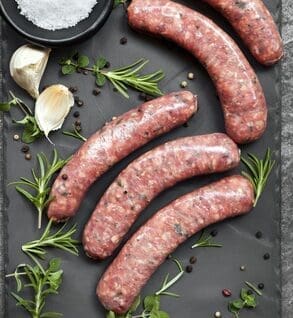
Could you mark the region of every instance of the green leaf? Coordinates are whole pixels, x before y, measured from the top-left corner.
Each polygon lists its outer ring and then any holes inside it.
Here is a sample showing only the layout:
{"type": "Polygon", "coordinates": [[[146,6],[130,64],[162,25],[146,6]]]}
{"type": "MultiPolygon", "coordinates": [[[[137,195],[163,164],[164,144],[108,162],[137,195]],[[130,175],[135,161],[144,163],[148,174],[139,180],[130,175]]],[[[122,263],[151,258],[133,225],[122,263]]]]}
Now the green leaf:
{"type": "Polygon", "coordinates": [[[130,308],[129,311],[131,313],[135,312],[138,308],[141,302],[141,298],[142,297],[138,296],[130,308]]]}
{"type": "Polygon", "coordinates": [[[97,65],[98,69],[102,69],[106,66],[107,62],[107,61],[104,57],[100,57],[96,62],[96,67],[97,65]]]}
{"type": "Polygon", "coordinates": [[[144,300],[144,309],[149,312],[153,311],[154,310],[159,310],[160,306],[160,296],[152,295],[150,296],[146,296],[144,300]]]}
{"type": "Polygon", "coordinates": [[[97,73],[96,76],[96,84],[100,87],[104,86],[106,82],[106,76],[100,73],[97,73]]]}
{"type": "Polygon", "coordinates": [[[82,56],[79,56],[78,61],[77,63],[80,68],[83,68],[88,66],[90,62],[88,57],[84,55],[80,55],[82,56]]]}
{"type": "Polygon", "coordinates": [[[56,258],[55,258],[51,260],[49,264],[49,270],[53,272],[55,272],[59,270],[61,265],[61,263],[60,259],[56,258]]]}
{"type": "Polygon", "coordinates": [[[66,65],[68,64],[64,65],[63,65],[61,69],[63,75],[70,75],[76,72],[76,68],[75,66],[70,64],[71,65],[66,65]]]}
{"type": "Polygon", "coordinates": [[[113,311],[109,311],[107,314],[106,318],[116,318],[116,316],[114,312],[113,311]]]}
{"type": "Polygon", "coordinates": [[[240,294],[242,300],[245,301],[248,295],[248,290],[244,288],[242,288],[240,294]]]}
{"type": "Polygon", "coordinates": [[[246,299],[245,300],[245,307],[251,308],[255,308],[257,304],[255,295],[247,295],[246,299]]]}
{"type": "Polygon", "coordinates": [[[157,313],[159,318],[169,318],[169,314],[166,312],[162,311],[158,311],[157,313]]]}
{"type": "Polygon", "coordinates": [[[8,102],[9,103],[0,103],[0,111],[6,112],[10,110],[11,106],[12,105],[8,102]]]}
{"type": "Polygon", "coordinates": [[[239,299],[235,300],[231,302],[230,303],[231,308],[233,308],[239,310],[243,308],[244,308],[244,304],[243,300],[239,299]]]}

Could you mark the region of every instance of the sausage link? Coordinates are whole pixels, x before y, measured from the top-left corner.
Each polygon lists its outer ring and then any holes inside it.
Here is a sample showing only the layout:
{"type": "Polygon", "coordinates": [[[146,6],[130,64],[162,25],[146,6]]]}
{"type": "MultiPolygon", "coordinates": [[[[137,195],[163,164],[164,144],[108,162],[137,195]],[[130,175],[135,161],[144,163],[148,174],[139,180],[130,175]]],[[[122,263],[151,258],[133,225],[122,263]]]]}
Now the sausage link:
{"type": "Polygon", "coordinates": [[[174,250],[188,238],[209,225],[223,220],[230,217],[234,217],[246,213],[252,209],[254,198],[254,193],[253,188],[249,180],[241,176],[228,177],[192,192],[179,198],[159,211],[133,235],[104,274],[99,283],[97,289],[97,295],[104,307],[119,314],[125,313],[129,309],[131,305],[151,276],[157,269],[174,250]]]}
{"type": "Polygon", "coordinates": [[[267,121],[267,110],[266,103],[262,88],[258,80],[254,71],[249,64],[247,60],[234,41],[212,21],[201,14],[182,5],[168,0],[133,0],[128,9],[128,16],[130,26],[137,30],[146,32],[157,36],[161,36],[173,41],[193,54],[201,62],[208,72],[215,84],[223,109],[227,134],[235,141],[240,144],[251,142],[261,137],[265,130],[267,121]]]}
{"type": "Polygon", "coordinates": [[[161,97],[146,103],[124,114],[113,120],[98,131],[85,142],[63,169],[55,181],[51,193],[53,200],[50,204],[48,210],[48,217],[56,221],[63,221],[75,215],[88,189],[98,178],[115,164],[124,158],[132,152],[155,138],[185,123],[197,110],[197,98],[191,93],[187,91],[182,91],[161,97]]]}
{"type": "Polygon", "coordinates": [[[166,143],[150,151],[133,161],[126,169],[121,172],[102,197],[85,228],[83,236],[83,243],[86,254],[95,259],[103,259],[111,255],[140,214],[159,193],[181,181],[194,176],[226,171],[238,165],[240,161],[240,156],[238,147],[227,135],[219,133],[207,135],[181,138],[177,140],[166,143]]]}
{"type": "Polygon", "coordinates": [[[272,65],[281,59],[284,53],[282,40],[277,27],[269,11],[266,7],[262,0],[202,0],[221,13],[231,24],[259,63],[266,65],[272,65]]]}

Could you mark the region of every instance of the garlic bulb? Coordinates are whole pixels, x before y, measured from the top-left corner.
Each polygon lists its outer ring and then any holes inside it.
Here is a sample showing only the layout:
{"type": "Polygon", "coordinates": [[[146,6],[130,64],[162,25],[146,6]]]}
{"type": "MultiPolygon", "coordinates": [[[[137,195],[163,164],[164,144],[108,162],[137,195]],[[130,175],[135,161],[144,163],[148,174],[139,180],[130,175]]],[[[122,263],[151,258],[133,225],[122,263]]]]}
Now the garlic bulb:
{"type": "Polygon", "coordinates": [[[48,136],[51,131],[57,130],[61,128],[65,119],[74,103],[74,99],[73,95],[66,86],[58,84],[59,85],[53,85],[47,88],[41,93],[36,102],[35,107],[35,116],[37,123],[39,127],[44,133],[48,140],[51,142],[48,136]]]}
{"type": "Polygon", "coordinates": [[[38,98],[39,94],[39,85],[47,65],[48,60],[51,49],[45,48],[41,48],[36,46],[30,45],[23,45],[15,51],[11,58],[10,63],[10,73],[12,77],[18,85],[24,89],[34,98],[38,98]]]}

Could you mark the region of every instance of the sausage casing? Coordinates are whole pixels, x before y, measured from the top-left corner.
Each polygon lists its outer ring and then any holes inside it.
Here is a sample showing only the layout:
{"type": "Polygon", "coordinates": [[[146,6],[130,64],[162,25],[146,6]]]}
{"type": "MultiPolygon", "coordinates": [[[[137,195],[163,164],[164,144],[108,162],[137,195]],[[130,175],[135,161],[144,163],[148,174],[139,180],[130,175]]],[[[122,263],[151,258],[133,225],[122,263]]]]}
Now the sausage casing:
{"type": "Polygon", "coordinates": [[[207,226],[230,217],[234,217],[246,213],[252,209],[254,198],[254,193],[253,188],[249,180],[241,176],[231,176],[201,188],[179,198],[159,211],[131,237],[113,262],[108,268],[102,277],[97,288],[97,295],[105,308],[113,311],[119,314],[126,312],[139,294],[142,288],[157,269],[174,250],[188,238],[207,226]]]}
{"type": "Polygon", "coordinates": [[[282,40],[273,18],[268,10],[262,0],[203,0],[222,14],[231,24],[259,63],[266,65],[272,65],[281,59],[284,53],[282,40]]]}
{"type": "Polygon", "coordinates": [[[128,18],[130,26],[137,30],[142,31],[157,36],[161,36],[174,42],[191,52],[202,64],[206,68],[216,87],[220,98],[224,115],[226,130],[227,134],[236,142],[241,144],[251,142],[261,137],[265,130],[267,122],[267,110],[266,103],[262,88],[258,80],[254,71],[241,51],[231,37],[222,30],[213,22],[208,18],[197,12],[180,4],[167,0],[132,0],[128,10],[128,18]]]}
{"type": "Polygon", "coordinates": [[[104,173],[108,170],[116,163],[124,158],[132,152],[158,136],[165,133],[186,122],[197,110],[197,98],[191,93],[187,91],[173,93],[150,101],[118,117],[107,124],[88,139],[74,155],[58,176],[54,183],[51,193],[53,199],[48,208],[48,217],[56,221],[63,221],[75,215],[89,187],[104,173]]]}
{"type": "Polygon", "coordinates": [[[159,193],[181,181],[199,175],[208,174],[226,171],[237,166],[240,161],[240,152],[237,146],[227,135],[220,133],[215,133],[206,135],[181,138],[161,145],[151,150],[135,160],[121,172],[110,186],[102,197],[86,226],[83,235],[83,243],[86,254],[95,259],[103,259],[111,255],[140,214],[159,193]]]}

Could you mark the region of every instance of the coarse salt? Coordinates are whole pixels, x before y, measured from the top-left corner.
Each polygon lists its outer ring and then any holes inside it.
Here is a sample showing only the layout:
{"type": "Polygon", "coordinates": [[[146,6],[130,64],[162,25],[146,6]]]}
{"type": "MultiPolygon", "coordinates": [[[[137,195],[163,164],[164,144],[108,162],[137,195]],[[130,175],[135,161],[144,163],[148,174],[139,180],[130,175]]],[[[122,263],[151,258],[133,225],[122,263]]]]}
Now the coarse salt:
{"type": "Polygon", "coordinates": [[[14,0],[17,2],[20,13],[26,17],[30,21],[34,24],[41,28],[49,30],[55,30],[68,28],[77,25],[81,21],[87,18],[92,11],[94,7],[97,3],[97,0],[14,0]]]}

